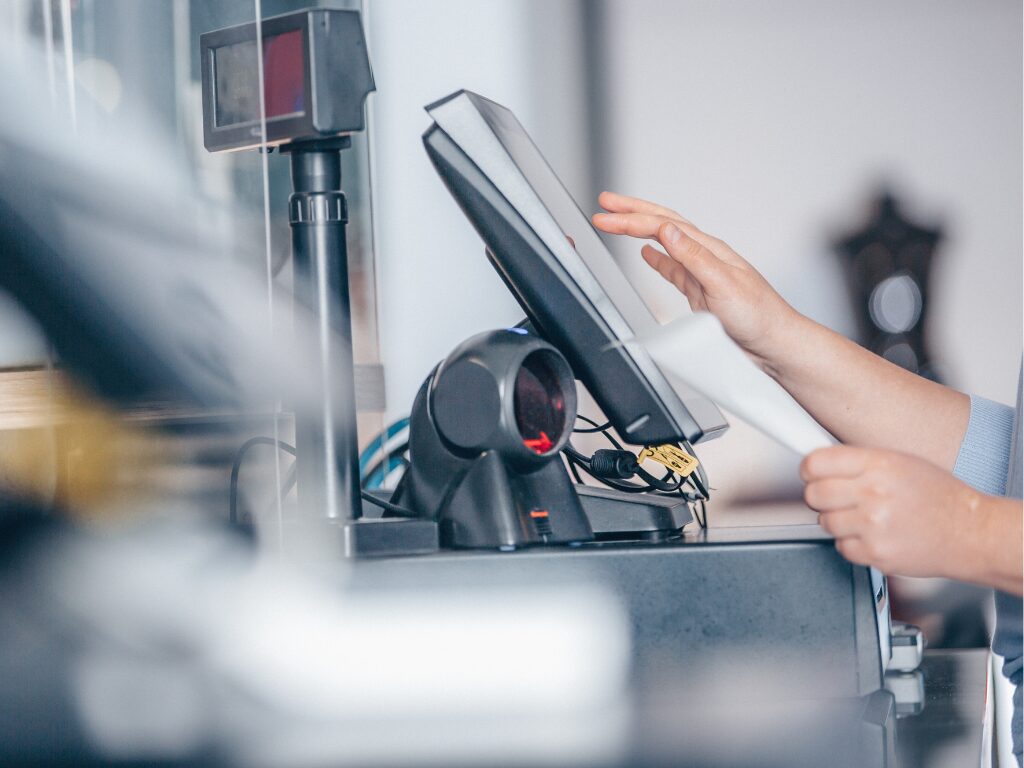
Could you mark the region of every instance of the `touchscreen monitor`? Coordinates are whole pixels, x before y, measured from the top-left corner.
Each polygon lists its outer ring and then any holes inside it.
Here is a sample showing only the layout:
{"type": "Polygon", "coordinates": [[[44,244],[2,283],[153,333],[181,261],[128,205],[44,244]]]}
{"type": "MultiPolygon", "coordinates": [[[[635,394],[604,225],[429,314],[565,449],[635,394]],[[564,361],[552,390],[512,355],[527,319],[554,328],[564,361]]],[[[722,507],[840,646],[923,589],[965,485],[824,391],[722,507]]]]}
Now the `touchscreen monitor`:
{"type": "Polygon", "coordinates": [[[472,92],[460,91],[425,108],[435,122],[423,137],[427,152],[446,185],[487,245],[489,258],[538,331],[566,355],[575,372],[625,439],[638,444],[686,440],[694,442],[718,435],[728,427],[725,419],[714,403],[692,391],[676,391],[639,344],[621,344],[656,327],[657,322],[590,223],[511,111],[472,92]]]}

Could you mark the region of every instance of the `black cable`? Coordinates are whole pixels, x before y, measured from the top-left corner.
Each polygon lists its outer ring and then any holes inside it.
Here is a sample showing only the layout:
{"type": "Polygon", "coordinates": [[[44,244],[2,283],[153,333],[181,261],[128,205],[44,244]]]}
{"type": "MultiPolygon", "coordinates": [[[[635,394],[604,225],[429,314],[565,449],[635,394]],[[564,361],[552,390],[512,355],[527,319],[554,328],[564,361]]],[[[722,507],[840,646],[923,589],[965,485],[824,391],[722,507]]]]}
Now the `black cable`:
{"type": "MultiPolygon", "coordinates": [[[[571,431],[576,434],[585,434],[603,432],[609,429],[612,425],[610,421],[608,421],[601,425],[596,425],[590,428],[575,428],[571,431]]],[[[589,422],[590,420],[578,416],[578,418],[585,420],[589,422]]]]}
{"type": "Polygon", "coordinates": [[[705,501],[710,500],[710,492],[706,482],[706,474],[702,478],[700,473],[694,472],[689,475],[687,479],[692,486],[702,497],[705,501]]]}
{"type": "MultiPolygon", "coordinates": [[[[710,500],[710,488],[705,470],[702,464],[698,463],[695,472],[696,477],[692,472],[689,478],[698,492],[702,494],[705,500],[710,500]]],[[[688,441],[682,441],[682,449],[696,458],[696,453],[693,448],[692,444],[688,441]]]]}
{"type": "Polygon", "coordinates": [[[580,475],[575,463],[566,456],[566,464],[577,485],[582,485],[583,481],[580,475]]]}
{"type": "Polygon", "coordinates": [[[705,530],[707,527],[707,513],[706,502],[703,500],[698,500],[693,510],[694,517],[697,521],[700,528],[705,530]],[[701,515],[698,517],[696,510],[696,506],[699,506],[701,510],[701,515]]]}
{"type": "MultiPolygon", "coordinates": [[[[696,491],[700,498],[695,503],[701,510],[701,515],[698,517],[695,506],[693,513],[701,529],[707,529],[707,503],[710,499],[710,488],[706,472],[702,464],[698,463],[696,469],[687,478],[688,483],[696,491]]],[[[697,456],[689,441],[682,441],[682,448],[691,455],[697,456]]]]}
{"type": "Polygon", "coordinates": [[[680,477],[674,484],[667,481],[676,474],[669,469],[660,481],[644,469],[640,476],[651,481],[645,487],[622,481],[616,481],[594,474],[586,457],[573,447],[565,454],[572,473],[579,483],[579,476],[576,468],[579,467],[606,486],[622,492],[631,493],[642,493],[653,492],[659,495],[677,495],[690,505],[694,517],[701,529],[707,529],[706,493],[696,486],[692,475],[686,478],[680,477]],[[690,493],[682,486],[691,485],[696,493],[690,493]],[[696,510],[698,505],[701,513],[696,510]]]}
{"type": "MultiPolygon", "coordinates": [[[[699,462],[692,472],[685,477],[679,475],[671,469],[660,479],[641,467],[637,460],[634,474],[644,480],[645,485],[638,485],[623,479],[604,476],[602,472],[615,472],[618,467],[614,457],[602,458],[599,472],[595,472],[593,462],[598,453],[588,458],[569,443],[563,450],[567,464],[577,483],[581,481],[578,469],[582,470],[605,486],[627,493],[653,493],[659,495],[680,496],[691,508],[694,518],[702,529],[707,529],[707,502],[710,498],[710,489],[705,470],[699,462]]],[[[610,423],[600,424],[585,416],[577,415],[578,419],[592,426],[588,429],[574,429],[573,433],[601,433],[618,451],[629,453],[609,431],[610,423]]],[[[690,442],[684,440],[679,447],[688,454],[696,458],[696,454],[690,442]]]]}
{"type": "Polygon", "coordinates": [[[570,442],[566,444],[563,450],[564,453],[589,470],[589,466],[590,458],[578,451],[570,442]]]}
{"type": "Polygon", "coordinates": [[[237,505],[238,479],[241,466],[247,452],[256,445],[267,445],[274,446],[294,456],[296,455],[296,448],[282,441],[266,437],[258,436],[250,439],[243,443],[236,453],[231,472],[229,491],[229,520],[231,524],[238,524],[237,505]]]}
{"type": "Polygon", "coordinates": [[[667,482],[667,478],[675,473],[671,473],[665,478],[660,480],[643,468],[638,466],[636,474],[650,486],[654,489],[667,493],[674,493],[680,489],[685,479],[681,477],[677,482],[673,483],[667,482]]]}
{"type": "Polygon", "coordinates": [[[577,465],[601,483],[616,490],[633,493],[652,492],[666,494],[677,493],[683,482],[683,477],[674,483],[668,481],[676,475],[670,469],[661,480],[641,468],[634,454],[624,449],[608,450],[600,450],[590,457],[585,456],[570,443],[564,449],[571,466],[577,465]],[[638,475],[645,480],[645,484],[639,485],[628,482],[627,476],[638,475]],[[622,469],[622,460],[631,460],[626,468],[622,469]],[[617,472],[621,472],[617,477],[612,475],[617,472]]]}
{"type": "Polygon", "coordinates": [[[361,496],[365,501],[391,512],[400,517],[416,517],[413,511],[376,497],[366,491],[361,491],[361,496]]]}
{"type": "MultiPolygon", "coordinates": [[[[656,489],[646,485],[642,486],[622,480],[614,480],[595,473],[591,467],[591,457],[585,456],[569,443],[564,450],[575,477],[579,477],[574,467],[578,467],[602,484],[612,489],[628,493],[640,493],[649,492],[656,489]]],[[[611,443],[616,446],[617,450],[626,451],[605,429],[600,430],[611,443]]],[[[583,416],[577,417],[589,423],[595,424],[597,423],[583,416]]]]}
{"type": "Polygon", "coordinates": [[[647,486],[640,486],[626,481],[614,480],[596,473],[591,466],[591,457],[586,456],[574,448],[570,443],[563,450],[570,461],[596,480],[606,486],[621,491],[629,493],[638,493],[647,492],[652,489],[647,486]]]}
{"type": "Polygon", "coordinates": [[[601,433],[617,450],[624,450],[622,444],[609,432],[610,422],[605,425],[600,425],[595,421],[587,417],[577,414],[577,419],[581,420],[592,425],[594,429],[588,431],[601,433]]]}
{"type": "Polygon", "coordinates": [[[570,464],[576,466],[601,483],[613,489],[628,493],[641,493],[648,492],[652,489],[646,486],[640,486],[624,481],[613,480],[599,475],[594,472],[591,467],[589,458],[584,455],[570,445],[563,449],[570,464]]]}
{"type": "MultiPolygon", "coordinates": [[[[267,437],[259,436],[248,440],[237,450],[231,473],[229,495],[229,520],[231,524],[238,524],[237,505],[238,481],[241,465],[247,452],[256,445],[265,445],[274,446],[293,456],[297,455],[296,448],[282,441],[267,437]]],[[[415,517],[415,513],[408,509],[376,497],[364,490],[360,489],[361,498],[366,501],[402,517],[415,517]]],[[[281,500],[285,498],[297,481],[296,463],[293,462],[286,479],[281,488],[281,500]]]]}

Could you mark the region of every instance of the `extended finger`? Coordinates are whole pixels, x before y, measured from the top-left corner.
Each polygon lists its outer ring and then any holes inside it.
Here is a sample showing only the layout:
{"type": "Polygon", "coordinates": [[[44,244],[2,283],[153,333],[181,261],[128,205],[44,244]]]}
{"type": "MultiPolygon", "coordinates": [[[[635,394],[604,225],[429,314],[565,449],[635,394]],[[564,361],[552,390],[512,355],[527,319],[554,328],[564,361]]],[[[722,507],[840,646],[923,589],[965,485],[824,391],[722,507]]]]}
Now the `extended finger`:
{"type": "Polygon", "coordinates": [[[729,267],[713,253],[687,234],[673,222],[665,222],[659,230],[657,238],[671,258],[683,265],[686,269],[700,284],[702,288],[711,288],[714,295],[714,287],[720,286],[729,267]]]}
{"type": "Polygon", "coordinates": [[[828,477],[828,478],[813,480],[806,485],[804,492],[804,499],[808,506],[819,511],[826,511],[852,508],[857,506],[859,495],[857,481],[842,477],[828,477]]]}
{"type": "Polygon", "coordinates": [[[701,230],[693,224],[685,220],[680,220],[679,226],[685,234],[698,242],[722,261],[732,266],[745,267],[749,266],[744,259],[737,254],[726,242],[701,230]]]}
{"type": "Polygon", "coordinates": [[[703,311],[707,309],[699,282],[694,279],[692,275],[687,272],[683,266],[664,253],[650,245],[646,245],[640,250],[646,262],[664,275],[662,271],[657,268],[665,262],[671,266],[663,266],[663,270],[671,272],[671,281],[684,295],[693,311],[703,311]]]}
{"type": "Polygon", "coordinates": [[[641,238],[656,238],[659,230],[666,222],[673,223],[690,238],[696,241],[722,261],[733,266],[747,266],[745,261],[723,241],[702,231],[692,223],[670,211],[666,214],[641,211],[627,212],[595,213],[591,218],[592,224],[598,229],[610,234],[625,235],[641,238]]]}
{"type": "Polygon", "coordinates": [[[647,263],[653,268],[664,278],[675,286],[679,291],[684,293],[689,298],[686,288],[688,275],[684,267],[666,255],[653,248],[646,248],[642,250],[642,255],[647,263]]]}
{"type": "Polygon", "coordinates": [[[859,537],[864,531],[864,524],[862,516],[855,510],[841,510],[820,513],[818,517],[818,522],[822,529],[837,539],[841,539],[849,537],[859,537]]]}
{"type": "Polygon", "coordinates": [[[665,216],[645,213],[598,213],[593,215],[592,222],[596,228],[611,234],[626,235],[641,238],[655,238],[661,226],[668,221],[678,221],[665,216]]]}
{"type": "Polygon", "coordinates": [[[840,445],[816,450],[805,457],[800,466],[800,475],[806,484],[815,480],[830,477],[855,477],[863,473],[866,468],[869,453],[863,449],[840,445]]]}
{"type": "Polygon", "coordinates": [[[598,204],[607,211],[615,213],[646,213],[684,221],[688,221],[675,211],[647,200],[624,195],[610,191],[604,191],[598,196],[598,204]]]}

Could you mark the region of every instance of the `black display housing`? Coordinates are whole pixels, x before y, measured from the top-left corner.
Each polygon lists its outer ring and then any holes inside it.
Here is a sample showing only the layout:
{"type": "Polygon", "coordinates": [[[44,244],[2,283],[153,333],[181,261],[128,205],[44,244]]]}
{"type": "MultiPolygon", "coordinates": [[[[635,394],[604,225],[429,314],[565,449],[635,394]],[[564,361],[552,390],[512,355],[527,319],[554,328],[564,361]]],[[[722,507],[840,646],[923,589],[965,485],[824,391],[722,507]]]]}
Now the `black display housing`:
{"type": "MultiPolygon", "coordinates": [[[[274,115],[268,111],[264,138],[258,110],[247,120],[221,122],[218,118],[218,105],[225,103],[218,91],[217,52],[257,41],[257,24],[252,22],[202,34],[200,38],[203,102],[204,145],[211,152],[279,145],[293,141],[323,138],[365,130],[364,100],[375,88],[360,16],[356,11],[310,9],[265,19],[260,24],[263,44],[288,33],[299,32],[302,41],[303,110],[274,115]]],[[[257,82],[257,50],[254,46],[249,67],[238,67],[236,80],[243,76],[249,83],[257,82]]],[[[274,67],[264,73],[265,90],[272,85],[268,79],[280,75],[274,67]]],[[[258,86],[254,98],[259,99],[258,86]]]]}
{"type": "MultiPolygon", "coordinates": [[[[614,331],[608,319],[617,310],[592,279],[588,294],[518,209],[438,121],[422,137],[428,154],[443,181],[487,246],[489,260],[541,335],[560,350],[622,437],[635,444],[653,444],[683,439],[695,442],[719,435],[729,426],[713,403],[694,394],[685,404],[641,347],[623,343],[633,336],[614,331]]],[[[510,111],[473,93],[462,90],[426,108],[437,121],[442,106],[460,129],[480,117],[473,146],[495,158],[504,152],[494,122],[498,121],[508,130],[521,132],[521,139],[530,140],[510,111]]],[[[500,158],[503,176],[526,176],[508,154],[500,158]]],[[[530,141],[530,148],[557,184],[557,193],[572,201],[530,141]]],[[[533,219],[545,215],[545,202],[538,193],[540,207],[534,206],[533,219]]],[[[573,202],[583,227],[593,229],[573,202]]]]}

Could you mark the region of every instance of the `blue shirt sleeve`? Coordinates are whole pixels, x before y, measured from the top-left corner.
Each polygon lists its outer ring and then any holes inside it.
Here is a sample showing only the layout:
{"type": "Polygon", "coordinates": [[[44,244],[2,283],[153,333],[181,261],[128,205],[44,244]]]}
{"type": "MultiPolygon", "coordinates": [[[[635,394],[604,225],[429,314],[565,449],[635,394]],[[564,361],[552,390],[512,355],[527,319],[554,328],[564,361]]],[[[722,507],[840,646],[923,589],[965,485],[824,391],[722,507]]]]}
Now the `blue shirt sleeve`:
{"type": "MultiPolygon", "coordinates": [[[[1000,496],[1009,491],[1019,494],[1020,474],[1020,446],[1014,451],[1013,445],[1015,434],[1019,441],[1019,424],[1015,423],[1015,410],[972,395],[969,425],[961,446],[954,469],[954,475],[982,492],[1000,496]],[[1011,453],[1015,455],[1016,466],[1013,475],[1013,488],[1007,489],[1011,453]]],[[[996,627],[993,639],[993,651],[1004,658],[1003,672],[1015,687],[1014,696],[1014,712],[1011,729],[1014,752],[1018,765],[1023,765],[1022,754],[1022,679],[1024,644],[1022,637],[1022,603],[1020,597],[996,591],[995,595],[996,613],[996,627]]],[[[1021,410],[1021,396],[1019,383],[1016,412],[1021,410]]]]}
{"type": "Polygon", "coordinates": [[[1012,442],[1014,409],[977,396],[971,396],[971,408],[968,428],[961,445],[953,471],[956,477],[980,491],[988,494],[1002,496],[1005,491],[1012,442]]]}

